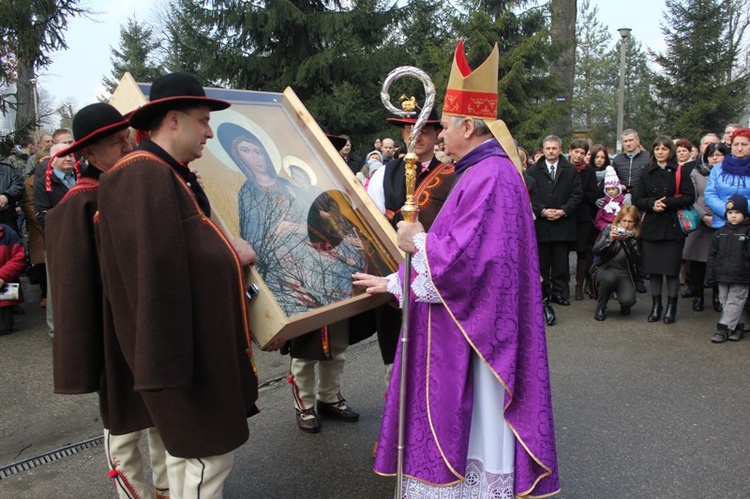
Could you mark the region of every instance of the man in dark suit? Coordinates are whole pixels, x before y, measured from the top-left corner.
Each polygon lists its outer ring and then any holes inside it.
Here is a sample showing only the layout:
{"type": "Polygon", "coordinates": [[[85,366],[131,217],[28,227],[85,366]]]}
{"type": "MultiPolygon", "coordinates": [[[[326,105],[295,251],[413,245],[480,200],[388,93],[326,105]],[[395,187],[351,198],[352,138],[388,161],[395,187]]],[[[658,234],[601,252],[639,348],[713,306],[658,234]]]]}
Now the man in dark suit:
{"type": "Polygon", "coordinates": [[[526,171],[535,180],[540,201],[533,206],[534,211],[540,269],[542,275],[545,297],[558,304],[566,306],[570,303],[563,292],[568,286],[570,278],[568,262],[568,250],[570,242],[576,240],[576,222],[575,213],[583,198],[581,183],[577,169],[562,156],[562,141],[558,136],[550,135],[543,140],[544,157],[526,171]]]}

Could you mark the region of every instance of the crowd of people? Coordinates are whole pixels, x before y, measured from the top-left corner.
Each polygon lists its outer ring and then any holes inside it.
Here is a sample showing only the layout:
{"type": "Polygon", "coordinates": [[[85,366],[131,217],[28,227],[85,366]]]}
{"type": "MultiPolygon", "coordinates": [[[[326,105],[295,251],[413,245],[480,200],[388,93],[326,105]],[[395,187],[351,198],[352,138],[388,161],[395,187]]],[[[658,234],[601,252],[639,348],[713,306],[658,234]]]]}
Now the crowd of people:
{"type": "MultiPolygon", "coordinates": [[[[438,494],[553,495],[559,491],[544,326],[557,323],[553,305],[596,299],[595,321],[606,321],[609,302],[616,298],[621,316],[628,316],[649,283],[652,301],[648,322],[675,323],[679,296],[692,299],[692,311],[704,312],[706,287],[713,290],[712,308],[721,313],[711,342],[738,341],[744,336],[742,314],[750,283],[750,128],[729,124],[723,138],[707,133],[696,147],[689,140],[658,136],[647,150],[635,129],[622,132],[623,151],[612,158],[605,147],[580,138],[570,141],[565,155],[561,138],[549,134],[531,154],[516,145],[493,106],[468,106],[478,94],[496,100],[498,46],[483,65],[472,72],[458,44],[441,117],[434,109],[413,144],[417,162],[415,199],[420,211],[419,221],[404,220],[406,149],[416,118],[390,118],[388,122],[401,130],[401,141],[378,137],[364,159],[353,153],[349,136],[327,135],[395,232],[400,249],[411,254],[411,295],[403,296],[404,269],[386,276],[356,272],[347,283],[393,299],[373,312],[309,333],[322,357],[294,342],[272,341],[265,349],[291,353],[290,379],[299,430],[319,433],[319,415],[354,423],[360,418],[339,393],[345,350],[363,330],[377,335],[389,386],[380,438],[373,450],[377,473],[396,474],[399,452],[405,452],[403,497],[432,497],[438,494]],[[401,387],[390,367],[400,362],[402,307],[408,307],[414,344],[409,353],[405,447],[397,450],[401,387]],[[575,272],[570,271],[571,252],[575,252],[575,272]],[[428,403],[447,410],[429,412],[428,403]]],[[[195,77],[177,72],[153,81],[148,102],[126,117],[107,103],[91,104],[75,114],[73,129],[25,139],[0,167],[0,334],[11,332],[22,294],[18,294],[18,278],[25,269],[31,283],[39,285],[53,344],[55,392],[68,394],[98,392],[110,475],[121,497],[220,497],[236,451],[249,437],[246,418],[256,414],[257,380],[242,267],[253,265],[271,275],[285,262],[268,260],[260,250],[253,207],[261,203],[272,211],[290,193],[295,165],[288,165],[287,178],[273,168],[254,137],[218,127],[217,137],[248,180],[239,191],[240,237],[230,237],[212,220],[212,209],[201,178],[190,166],[213,136],[209,113],[230,107],[229,102],[207,97],[195,77]],[[154,485],[146,485],[138,444],[143,430],[147,431],[154,485]]],[[[273,217],[264,218],[277,232],[291,229],[273,217]]],[[[300,231],[300,245],[307,247],[307,231],[300,231]]],[[[271,289],[283,309],[282,290],[271,289]]]]}
{"type": "MultiPolygon", "coordinates": [[[[519,146],[519,154],[524,160],[524,174],[535,216],[538,253],[542,274],[545,319],[550,326],[557,320],[552,304],[567,306],[588,296],[598,301],[594,317],[599,322],[607,319],[607,304],[613,297],[619,302],[621,315],[629,315],[639,293],[647,293],[649,284],[652,301],[648,321],[670,324],[676,321],[678,297],[692,298],[692,311],[701,312],[705,310],[705,289],[712,291],[711,305],[717,313],[726,309],[720,286],[713,276],[706,273],[712,244],[726,223],[726,203],[733,194],[748,195],[742,167],[736,166],[726,173],[727,165],[744,165],[749,130],[736,123],[729,123],[721,138],[715,133],[705,134],[697,146],[689,140],[658,136],[647,150],[642,144],[638,131],[626,129],[621,136],[622,152],[611,157],[605,146],[582,139],[572,139],[564,155],[562,140],[550,135],[543,140],[543,146],[529,154],[519,146]],[[684,209],[697,212],[698,223],[686,230],[680,223],[684,209]],[[575,279],[571,284],[569,257],[575,251],[575,279]]],[[[377,205],[386,213],[380,202],[380,176],[369,176],[367,170],[357,173],[377,205]]],[[[717,325],[718,332],[727,326],[736,331],[726,337],[736,341],[742,338],[744,324],[722,316],[717,325]]],[[[435,143],[435,153],[441,152],[441,144],[435,143]]],[[[724,336],[717,332],[712,341],[724,336]]]]}

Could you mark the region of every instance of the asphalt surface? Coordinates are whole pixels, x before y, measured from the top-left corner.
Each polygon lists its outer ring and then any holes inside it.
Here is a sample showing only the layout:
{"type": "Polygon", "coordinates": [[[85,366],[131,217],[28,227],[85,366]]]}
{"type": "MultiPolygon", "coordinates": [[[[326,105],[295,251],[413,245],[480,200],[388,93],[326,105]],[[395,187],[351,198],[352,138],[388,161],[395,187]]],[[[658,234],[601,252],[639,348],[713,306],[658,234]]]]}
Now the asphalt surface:
{"type": "MultiPolygon", "coordinates": [[[[750,480],[746,466],[750,441],[746,413],[750,405],[750,340],[716,345],[709,342],[718,314],[709,308],[700,314],[690,310],[690,300],[680,299],[676,324],[646,323],[651,297],[641,294],[631,316],[620,317],[616,306],[610,306],[610,315],[605,322],[594,322],[595,303],[591,300],[555,307],[559,322],[548,330],[548,337],[559,464],[564,498],[697,497],[725,498],[750,496],[750,480]]],[[[296,429],[292,402],[286,378],[289,359],[276,353],[258,353],[262,389],[258,404],[262,412],[249,420],[251,439],[238,450],[235,466],[225,486],[226,498],[391,498],[395,481],[372,473],[371,447],[378,435],[384,392],[383,368],[376,342],[372,339],[350,348],[343,389],[349,403],[361,413],[361,421],[353,424],[324,420],[321,434],[307,435],[296,429]]],[[[103,447],[95,442],[75,453],[45,462],[39,456],[98,437],[101,431],[95,396],[64,396],[52,394],[51,342],[46,333],[43,311],[38,307],[38,291],[27,286],[26,314],[16,318],[17,332],[0,338],[0,498],[112,498],[117,497],[107,478],[103,447]],[[9,465],[30,460],[33,466],[23,471],[9,465]]]]}

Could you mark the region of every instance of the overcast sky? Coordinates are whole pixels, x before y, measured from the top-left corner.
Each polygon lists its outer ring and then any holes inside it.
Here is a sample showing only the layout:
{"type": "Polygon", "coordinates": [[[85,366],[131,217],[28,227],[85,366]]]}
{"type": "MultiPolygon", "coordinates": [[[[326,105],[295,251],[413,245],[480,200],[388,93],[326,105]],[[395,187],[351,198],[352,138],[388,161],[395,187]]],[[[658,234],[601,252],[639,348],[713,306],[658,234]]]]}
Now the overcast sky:
{"type": "MultiPolygon", "coordinates": [[[[40,77],[40,85],[48,91],[58,104],[69,97],[76,99],[79,108],[96,100],[97,96],[104,94],[101,82],[103,76],[109,76],[111,47],[119,45],[119,27],[134,15],[137,19],[152,23],[156,18],[154,7],[159,1],[147,0],[84,0],[82,4],[99,13],[88,19],[74,19],[70,24],[66,37],[69,48],[53,55],[54,63],[48,67],[40,77]]],[[[656,50],[663,50],[664,46],[659,24],[664,6],[664,0],[630,0],[626,2],[618,2],[611,0],[591,0],[592,5],[599,5],[599,20],[609,28],[613,35],[613,44],[619,27],[628,27],[633,30],[632,34],[647,47],[656,50]]]]}

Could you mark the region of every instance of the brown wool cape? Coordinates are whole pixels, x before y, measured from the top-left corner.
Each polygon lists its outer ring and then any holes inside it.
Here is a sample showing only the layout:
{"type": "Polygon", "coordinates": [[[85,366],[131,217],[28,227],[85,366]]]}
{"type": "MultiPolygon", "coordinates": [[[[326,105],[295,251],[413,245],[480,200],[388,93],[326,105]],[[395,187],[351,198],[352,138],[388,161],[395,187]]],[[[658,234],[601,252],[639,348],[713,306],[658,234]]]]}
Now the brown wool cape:
{"type": "Polygon", "coordinates": [[[102,287],[95,241],[94,218],[97,208],[98,180],[83,177],[47,215],[45,240],[55,318],[55,337],[53,343],[54,392],[64,394],[98,393],[103,426],[116,435],[152,427],[151,419],[140,395],[133,391],[133,379],[113,334],[111,323],[104,320],[110,316],[103,313],[102,287]]]}
{"type": "Polygon", "coordinates": [[[170,166],[150,152],[136,151],[125,157],[111,170],[100,177],[98,225],[104,298],[110,302],[116,337],[134,376],[134,389],[140,392],[169,453],[177,457],[194,458],[224,454],[242,445],[248,438],[247,417],[257,413],[257,378],[253,369],[242,270],[237,256],[223,232],[203,214],[189,188],[170,166]]]}

